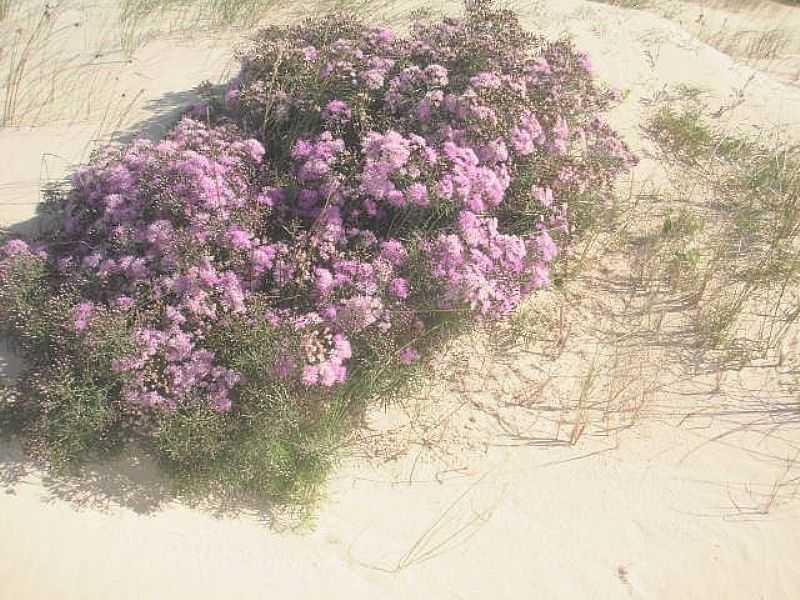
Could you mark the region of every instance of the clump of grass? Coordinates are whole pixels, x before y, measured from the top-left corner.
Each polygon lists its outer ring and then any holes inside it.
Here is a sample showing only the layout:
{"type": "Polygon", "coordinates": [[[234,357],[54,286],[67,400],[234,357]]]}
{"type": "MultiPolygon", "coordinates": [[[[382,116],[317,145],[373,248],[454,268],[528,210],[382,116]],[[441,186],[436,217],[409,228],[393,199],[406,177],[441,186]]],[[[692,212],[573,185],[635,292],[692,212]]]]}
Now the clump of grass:
{"type": "MultiPolygon", "coordinates": [[[[713,349],[723,349],[750,344],[764,351],[775,346],[776,339],[746,339],[754,313],[776,315],[785,313],[779,306],[787,299],[786,291],[797,284],[800,223],[800,175],[800,150],[797,146],[725,132],[711,124],[697,99],[659,107],[644,128],[682,179],[695,188],[685,193],[703,196],[704,213],[691,214],[684,206],[676,219],[668,213],[660,233],[665,240],[667,273],[689,285],[695,280],[697,312],[694,320],[699,343],[713,349]],[[668,242],[676,239],[691,240],[690,245],[676,250],[668,242]],[[772,307],[755,309],[755,301],[772,303],[772,307]]],[[[760,331],[776,329],[762,322],[760,331]]]]}
{"type": "Polygon", "coordinates": [[[119,20],[121,46],[126,53],[131,54],[141,45],[151,38],[167,33],[191,33],[195,31],[216,31],[253,28],[268,16],[273,17],[280,11],[281,18],[335,11],[347,11],[353,14],[364,14],[368,10],[373,11],[383,3],[376,0],[320,0],[311,6],[296,5],[289,9],[286,3],[275,0],[123,0],[120,7],[119,20]]]}
{"type": "Polygon", "coordinates": [[[715,139],[710,128],[702,119],[702,112],[696,108],[675,109],[672,105],[662,106],[658,111],[649,121],[646,127],[646,131],[661,147],[665,152],[665,157],[671,160],[694,164],[700,159],[708,156],[714,144],[715,139]]]}
{"type": "Polygon", "coordinates": [[[766,30],[738,30],[734,31],[729,27],[723,25],[718,31],[714,32],[700,30],[700,37],[709,44],[723,52],[735,58],[742,59],[747,62],[768,61],[774,61],[790,52],[791,34],[785,30],[777,27],[766,30]]]}
{"type": "Polygon", "coordinates": [[[4,20],[11,14],[11,10],[13,6],[13,0],[0,0],[0,21],[4,20]]]}
{"type": "Polygon", "coordinates": [[[273,0],[122,0],[119,19],[122,47],[129,54],[150,38],[167,29],[167,33],[173,33],[178,30],[187,31],[251,26],[258,22],[269,10],[278,7],[280,3],[273,0]]]}
{"type": "Polygon", "coordinates": [[[0,53],[0,126],[36,125],[55,120],[86,117],[108,105],[98,102],[98,89],[108,89],[108,81],[127,63],[119,59],[118,50],[109,43],[102,16],[103,10],[86,7],[86,18],[76,17],[77,3],[67,1],[56,3],[23,3],[16,5],[6,20],[0,22],[0,35],[3,39],[3,47],[0,53]],[[86,22],[92,22],[94,27],[86,28],[85,47],[75,45],[76,32],[85,26],[86,22]]]}
{"type": "Polygon", "coordinates": [[[646,8],[651,5],[649,0],[594,0],[604,4],[608,4],[616,7],[634,9],[646,8]]]}
{"type": "Polygon", "coordinates": [[[703,228],[703,224],[701,220],[694,215],[686,208],[682,206],[674,216],[672,210],[668,210],[661,229],[662,236],[673,239],[698,234],[703,228]]]}
{"type": "Polygon", "coordinates": [[[733,334],[732,329],[736,323],[741,311],[741,303],[735,300],[724,300],[706,302],[696,316],[697,332],[699,336],[699,343],[712,349],[719,349],[725,347],[732,339],[733,334]]]}
{"type": "Polygon", "coordinates": [[[19,28],[13,33],[14,40],[6,51],[3,57],[7,63],[6,67],[7,71],[3,87],[3,99],[2,112],[0,116],[0,126],[14,125],[18,107],[19,95],[25,93],[23,83],[29,71],[37,49],[43,45],[52,34],[53,30],[53,14],[48,7],[44,9],[29,30],[19,28]]]}
{"type": "Polygon", "coordinates": [[[665,268],[667,276],[674,289],[685,289],[697,281],[703,261],[703,257],[699,242],[699,237],[704,228],[703,220],[692,214],[686,207],[682,207],[675,213],[672,209],[668,209],[659,233],[660,242],[662,246],[660,251],[666,254],[665,268]]]}

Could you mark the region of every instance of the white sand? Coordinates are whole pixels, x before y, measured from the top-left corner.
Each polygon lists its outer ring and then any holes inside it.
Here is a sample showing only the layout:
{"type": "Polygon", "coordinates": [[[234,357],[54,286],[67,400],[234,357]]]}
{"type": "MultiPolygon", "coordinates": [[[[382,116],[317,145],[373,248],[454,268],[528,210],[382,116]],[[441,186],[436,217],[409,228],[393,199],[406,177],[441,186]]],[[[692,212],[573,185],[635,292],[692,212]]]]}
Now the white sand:
{"type": "MultiPolygon", "coordinates": [[[[0,445],[0,480],[6,484],[0,499],[0,599],[348,598],[515,599],[605,598],[770,600],[800,598],[800,465],[800,423],[776,409],[789,400],[786,372],[753,368],[720,376],[691,373],[664,349],[609,343],[603,329],[617,327],[606,308],[617,307],[620,299],[598,288],[587,275],[569,288],[573,303],[564,315],[570,332],[564,353],[549,361],[540,351],[512,353],[509,363],[483,361],[478,342],[456,345],[441,362],[428,390],[386,413],[376,408],[341,468],[335,471],[312,533],[282,533],[265,525],[256,515],[218,515],[210,508],[189,509],[165,494],[153,466],[133,458],[88,469],[84,478],[53,479],[27,466],[14,442],[0,445]],[[602,374],[580,400],[579,383],[593,362],[602,374]],[[585,429],[574,446],[566,442],[584,421],[585,429]],[[602,408],[614,389],[619,391],[610,411],[602,408]]],[[[640,101],[667,85],[682,83],[707,87],[710,105],[729,102],[751,77],[742,104],[723,118],[744,128],[776,126],[795,136],[800,128],[800,89],[753,70],[693,38],[680,24],[657,15],[575,0],[516,2],[530,28],[571,33],[592,56],[601,77],[631,92],[612,118],[637,150],[646,149],[638,129],[646,108],[640,101]]],[[[97,115],[87,121],[0,130],[0,220],[9,225],[30,218],[42,180],[69,172],[69,164],[81,161],[102,126],[97,115]]],[[[127,128],[170,108],[156,105],[163,96],[185,91],[204,78],[216,80],[225,67],[226,51],[159,41],[141,49],[106,92],[110,101],[126,90],[145,90],[122,124],[127,128]]],[[[665,176],[652,161],[644,161],[633,176],[636,188],[665,176]]],[[[556,320],[553,294],[543,293],[535,304],[546,319],[556,320]]]]}

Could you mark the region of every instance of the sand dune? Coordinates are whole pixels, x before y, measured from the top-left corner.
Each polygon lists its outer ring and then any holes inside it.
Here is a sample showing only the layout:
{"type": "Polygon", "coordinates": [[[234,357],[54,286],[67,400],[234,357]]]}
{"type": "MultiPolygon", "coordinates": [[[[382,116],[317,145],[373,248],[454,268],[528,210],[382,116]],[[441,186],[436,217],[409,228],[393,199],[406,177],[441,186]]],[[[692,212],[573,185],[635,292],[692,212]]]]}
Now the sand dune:
{"type": "MultiPolygon", "coordinates": [[[[133,455],[109,464],[88,467],[81,476],[54,479],[28,464],[13,440],[0,447],[0,599],[350,598],[513,599],[792,599],[800,597],[800,417],[785,408],[796,394],[785,386],[791,373],[758,365],[730,372],[695,372],[677,356],[682,349],[610,342],[609,331],[635,327],[634,316],[611,317],[624,299],[596,283],[625,266],[624,253],[598,258],[607,275],[589,270],[567,286],[566,345],[554,355],[546,342],[493,361],[482,339],[456,341],[439,362],[429,388],[386,411],[376,407],[351,443],[310,531],[283,531],[281,516],[249,508],[209,506],[189,507],[169,494],[154,465],[133,455]],[[597,403],[578,407],[588,368],[602,374],[587,392],[597,403]],[[597,407],[615,385],[625,387],[612,411],[597,407]],[[578,440],[570,436],[583,421],[578,440]]],[[[750,132],[778,128],[784,136],[800,138],[800,86],[699,40],[694,26],[651,10],[632,10],[580,0],[511,2],[528,26],[551,35],[569,33],[592,57],[599,75],[628,94],[611,119],[638,153],[650,149],[639,129],[651,99],[668,85],[701,86],[710,107],[730,106],[720,121],[750,132]]],[[[220,80],[229,64],[231,37],[222,36],[211,43],[185,37],[151,42],[136,50],[133,61],[115,69],[113,86],[100,81],[90,92],[118,109],[111,120],[99,109],[86,118],[0,129],[0,223],[21,224],[32,218],[42,184],[64,175],[113,129],[157,135],[174,111],[191,99],[191,88],[203,79],[220,80]]],[[[640,191],[669,179],[658,162],[646,158],[624,185],[640,191]]],[[[553,320],[562,297],[547,291],[534,300],[535,309],[553,320]]],[[[404,1],[390,7],[393,20],[424,3],[404,1]]],[[[773,15],[730,15],[730,19],[773,19],[773,15]]],[[[0,368],[13,371],[13,357],[7,357],[0,368]]],[[[455,13],[458,2],[436,4],[455,13]]],[[[74,89],[71,102],[86,97],[74,89]]]]}

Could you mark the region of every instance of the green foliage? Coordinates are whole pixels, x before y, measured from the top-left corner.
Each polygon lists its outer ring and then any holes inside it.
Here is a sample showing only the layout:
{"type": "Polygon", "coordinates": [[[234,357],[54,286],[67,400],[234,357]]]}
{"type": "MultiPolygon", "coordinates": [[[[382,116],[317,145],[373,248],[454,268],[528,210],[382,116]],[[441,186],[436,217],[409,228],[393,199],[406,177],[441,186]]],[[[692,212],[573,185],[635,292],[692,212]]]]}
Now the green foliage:
{"type": "Polygon", "coordinates": [[[667,237],[676,238],[694,235],[703,229],[703,223],[687,210],[687,209],[683,208],[674,217],[671,210],[668,212],[662,226],[662,234],[667,237]]]}
{"type": "Polygon", "coordinates": [[[111,436],[113,428],[118,422],[118,415],[114,406],[107,401],[110,390],[109,385],[94,380],[65,358],[46,370],[35,370],[27,376],[20,392],[23,397],[22,403],[30,409],[27,426],[44,445],[49,460],[56,468],[63,468],[78,459],[112,441],[111,436]]]}
{"type": "Polygon", "coordinates": [[[798,315],[792,293],[800,279],[798,251],[800,236],[800,146],[782,141],[779,135],[764,133],[759,137],[747,136],[738,131],[725,131],[706,115],[718,116],[721,110],[708,114],[696,95],[683,92],[680,96],[666,97],[669,104],[658,109],[648,121],[645,129],[674,170],[681,209],[666,215],[657,244],[657,253],[673,286],[690,292],[681,299],[694,305],[693,325],[699,349],[722,361],[758,356],[763,358],[780,343],[781,338],[798,315]],[[703,212],[695,212],[697,205],[688,201],[699,194],[703,212]]]}
{"type": "Polygon", "coordinates": [[[702,114],[699,110],[692,108],[677,109],[671,106],[664,106],[651,118],[646,128],[648,132],[667,152],[667,158],[694,164],[700,159],[709,154],[712,149],[714,138],[710,129],[703,121],[702,114]]]}

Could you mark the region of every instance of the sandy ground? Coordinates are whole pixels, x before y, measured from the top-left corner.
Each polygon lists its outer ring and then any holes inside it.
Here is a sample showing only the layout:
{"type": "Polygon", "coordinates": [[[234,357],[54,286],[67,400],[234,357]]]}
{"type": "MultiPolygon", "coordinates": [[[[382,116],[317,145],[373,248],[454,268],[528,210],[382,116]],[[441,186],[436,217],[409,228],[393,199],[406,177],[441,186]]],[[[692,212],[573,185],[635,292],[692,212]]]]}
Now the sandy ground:
{"type": "MultiPolygon", "coordinates": [[[[517,599],[792,599],[800,597],[800,420],[784,409],[793,397],[792,372],[763,365],[718,372],[691,361],[680,344],[651,344],[642,334],[646,324],[631,308],[637,296],[621,284],[626,267],[625,253],[605,253],[561,293],[541,293],[531,308],[553,337],[495,355],[481,338],[457,341],[436,365],[430,386],[387,411],[374,409],[333,477],[312,531],[284,532],[272,514],[208,506],[189,508],[171,496],[151,464],[132,455],[113,463],[89,467],[81,477],[54,479],[27,464],[14,441],[0,447],[0,599],[354,598],[517,599]]],[[[776,127],[789,136],[800,135],[800,88],[773,74],[754,69],[699,40],[689,25],[654,11],[635,11],[576,0],[512,2],[529,26],[553,35],[569,32],[592,56],[601,77],[629,92],[612,120],[640,153],[649,149],[639,129],[650,99],[666,86],[684,84],[705,88],[710,105],[731,107],[722,120],[749,131],[776,127]]],[[[23,223],[32,217],[41,185],[66,173],[114,129],[158,135],[163,119],[192,96],[186,91],[202,79],[219,80],[229,64],[229,39],[205,44],[184,37],[149,43],[96,79],[114,84],[69,90],[62,102],[84,103],[89,92],[99,106],[81,120],[54,115],[48,123],[0,129],[0,220],[6,225],[23,223]]],[[[669,178],[656,162],[644,159],[628,183],[634,191],[669,178]]],[[[14,358],[3,354],[0,369],[14,371],[14,358]]],[[[403,3],[391,9],[399,14],[422,3],[403,3]]]]}

